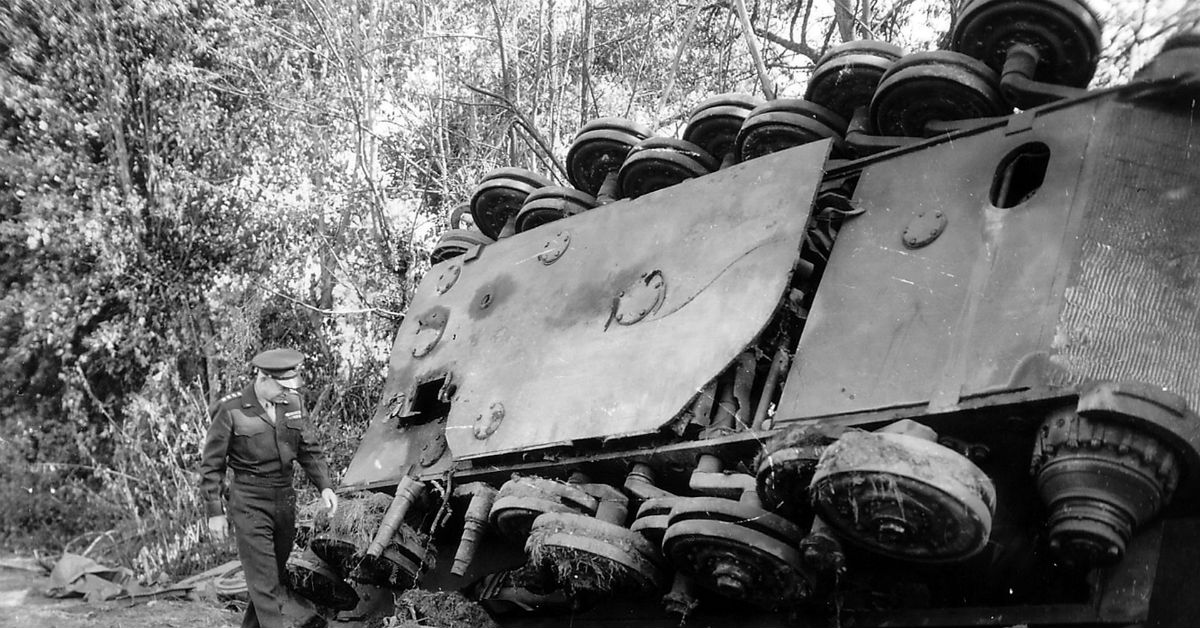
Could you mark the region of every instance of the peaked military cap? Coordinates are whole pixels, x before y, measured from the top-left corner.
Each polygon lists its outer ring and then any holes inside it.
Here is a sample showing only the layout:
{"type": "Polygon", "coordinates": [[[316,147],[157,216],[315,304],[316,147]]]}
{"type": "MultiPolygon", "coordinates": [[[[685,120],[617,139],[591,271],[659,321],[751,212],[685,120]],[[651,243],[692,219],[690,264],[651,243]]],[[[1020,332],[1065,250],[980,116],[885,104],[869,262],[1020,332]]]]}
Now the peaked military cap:
{"type": "Polygon", "coordinates": [[[300,388],[300,374],[299,367],[304,358],[303,354],[290,348],[278,348],[261,352],[252,358],[251,364],[265,374],[278,382],[281,386],[291,389],[300,388]]]}

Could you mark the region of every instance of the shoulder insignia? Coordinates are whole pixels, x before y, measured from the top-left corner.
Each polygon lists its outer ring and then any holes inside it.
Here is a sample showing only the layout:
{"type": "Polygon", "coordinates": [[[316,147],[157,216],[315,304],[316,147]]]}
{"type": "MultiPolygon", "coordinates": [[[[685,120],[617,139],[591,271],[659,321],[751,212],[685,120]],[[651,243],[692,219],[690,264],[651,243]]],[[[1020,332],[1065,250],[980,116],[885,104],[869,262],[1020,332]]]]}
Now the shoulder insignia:
{"type": "Polygon", "coordinates": [[[208,411],[210,415],[214,415],[221,410],[230,408],[230,402],[238,398],[241,395],[234,393],[220,398],[211,404],[208,411]]]}

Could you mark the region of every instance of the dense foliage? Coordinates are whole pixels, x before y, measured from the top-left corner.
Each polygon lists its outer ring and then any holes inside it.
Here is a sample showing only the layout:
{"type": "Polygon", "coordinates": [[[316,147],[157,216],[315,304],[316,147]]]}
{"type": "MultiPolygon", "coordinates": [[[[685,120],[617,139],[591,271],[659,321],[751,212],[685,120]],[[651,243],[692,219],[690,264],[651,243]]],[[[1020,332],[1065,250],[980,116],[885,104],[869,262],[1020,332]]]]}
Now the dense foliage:
{"type": "MultiPolygon", "coordinates": [[[[534,168],[563,181],[561,158],[580,123],[595,116],[627,116],[674,135],[692,105],[711,93],[762,90],[731,2],[675,4],[619,0],[393,0],[258,2],[243,0],[12,0],[0,7],[0,373],[0,513],[0,546],[87,549],[136,568],[143,577],[187,571],[228,551],[202,539],[195,473],[209,403],[245,381],[247,357],[265,346],[292,345],[310,355],[310,399],[338,470],[344,467],[377,399],[387,347],[447,214],[487,170],[507,164],[534,168]]],[[[768,74],[782,96],[799,96],[813,63],[831,43],[868,34],[896,41],[911,50],[935,47],[952,18],[951,2],[906,0],[861,5],[842,0],[746,2],[768,74]]],[[[1197,18],[1194,6],[1134,3],[1107,6],[1109,52],[1099,81],[1122,81],[1154,51],[1169,27],[1197,18]]]]}

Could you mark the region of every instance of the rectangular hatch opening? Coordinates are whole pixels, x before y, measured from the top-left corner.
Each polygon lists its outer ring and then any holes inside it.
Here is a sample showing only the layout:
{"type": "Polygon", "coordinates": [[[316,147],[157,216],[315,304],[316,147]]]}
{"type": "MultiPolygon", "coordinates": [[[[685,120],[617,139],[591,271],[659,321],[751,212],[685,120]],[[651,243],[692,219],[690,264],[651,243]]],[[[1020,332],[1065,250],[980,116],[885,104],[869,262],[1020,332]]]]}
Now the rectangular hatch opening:
{"type": "Polygon", "coordinates": [[[441,377],[418,384],[415,389],[409,411],[402,422],[406,425],[421,425],[444,418],[448,415],[452,404],[449,400],[454,396],[455,388],[448,377],[441,377]]]}

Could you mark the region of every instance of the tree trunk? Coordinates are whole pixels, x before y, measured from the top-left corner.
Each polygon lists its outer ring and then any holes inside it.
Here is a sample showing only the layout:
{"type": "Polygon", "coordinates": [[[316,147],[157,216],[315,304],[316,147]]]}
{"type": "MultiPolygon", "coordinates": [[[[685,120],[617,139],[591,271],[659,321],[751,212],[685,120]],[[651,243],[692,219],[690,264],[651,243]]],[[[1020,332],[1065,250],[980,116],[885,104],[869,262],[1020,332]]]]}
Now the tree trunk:
{"type": "Polygon", "coordinates": [[[854,39],[855,25],[855,0],[834,0],[834,17],[840,38],[842,42],[847,42],[854,39]]]}
{"type": "Polygon", "coordinates": [[[589,120],[588,95],[591,88],[590,81],[590,67],[592,59],[593,38],[592,25],[592,0],[584,0],[583,17],[582,53],[581,58],[579,98],[580,128],[589,120]]]}

